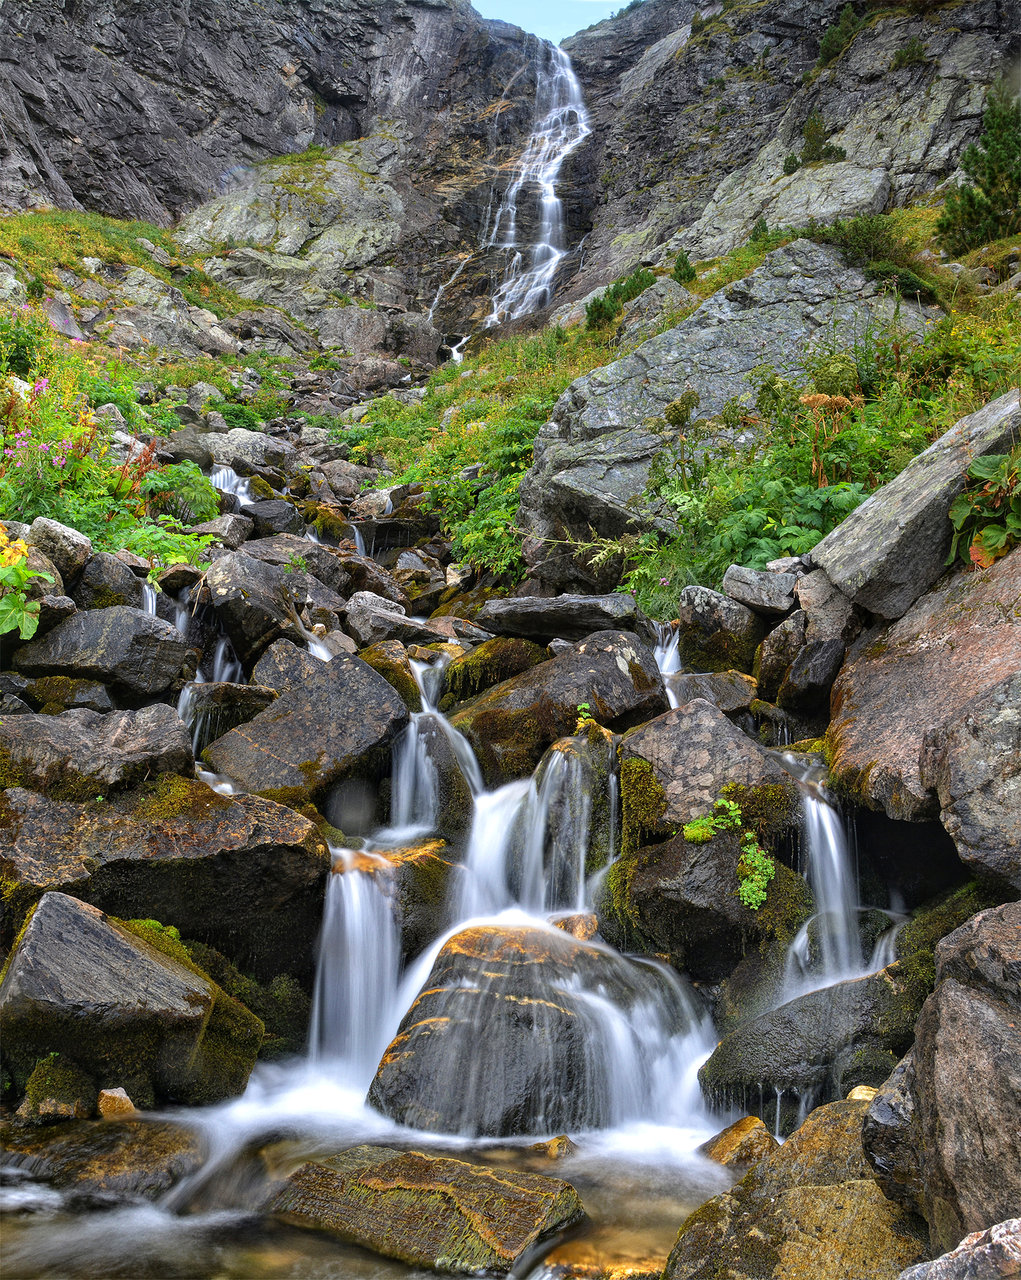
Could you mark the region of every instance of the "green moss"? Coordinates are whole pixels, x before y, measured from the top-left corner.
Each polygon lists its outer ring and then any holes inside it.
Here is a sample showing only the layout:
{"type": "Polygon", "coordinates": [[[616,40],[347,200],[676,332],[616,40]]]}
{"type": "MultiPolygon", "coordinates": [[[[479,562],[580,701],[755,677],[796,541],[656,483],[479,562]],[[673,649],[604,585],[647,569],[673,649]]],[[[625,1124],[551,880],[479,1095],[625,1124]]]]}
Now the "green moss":
{"type": "Polygon", "coordinates": [[[479,645],[468,653],[450,663],[446,673],[446,685],[452,703],[464,701],[547,660],[550,654],[546,648],[527,640],[513,637],[497,637],[479,645]]]}
{"type": "Polygon", "coordinates": [[[1000,904],[1002,896],[976,881],[970,881],[957,889],[939,896],[919,909],[912,920],[903,926],[897,937],[897,953],[899,958],[909,957],[918,952],[928,952],[931,956],[939,940],[958,928],[978,912],[1000,904]]]}
{"type": "Polygon", "coordinates": [[[40,1122],[87,1118],[93,1114],[96,1107],[98,1092],[95,1082],[87,1073],[67,1056],[54,1052],[38,1060],[25,1084],[25,1102],[32,1118],[40,1122]]]}
{"type": "Polygon", "coordinates": [[[422,710],[421,694],[403,649],[395,649],[392,642],[384,642],[371,645],[359,652],[357,656],[385,679],[398,693],[410,711],[417,712],[422,710]]]}
{"type": "Polygon", "coordinates": [[[743,825],[754,832],[759,840],[777,836],[800,822],[800,799],[796,785],[792,781],[754,786],[746,786],[735,783],[726,784],[721,790],[721,798],[737,804],[740,808],[743,825]]]}
{"type": "Polygon", "coordinates": [[[93,610],[98,610],[131,603],[124,594],[108,587],[98,587],[90,591],[91,601],[88,607],[93,610]]]}
{"type": "Polygon", "coordinates": [[[174,822],[183,817],[192,820],[199,820],[212,810],[221,810],[231,807],[231,798],[213,791],[203,783],[177,774],[164,773],[154,780],[142,784],[137,790],[137,800],[133,802],[132,816],[140,821],[174,822]]]}
{"type": "Polygon", "coordinates": [[[622,824],[621,847],[622,856],[635,853],[644,842],[647,834],[659,831],[660,824],[667,807],[666,795],[651,764],[642,758],[632,757],[622,761],[620,767],[620,789],[622,824]]]}
{"type": "Polygon", "coordinates": [[[0,748],[0,790],[21,787],[40,792],[52,799],[86,804],[99,796],[104,797],[110,792],[109,784],[100,778],[79,772],[69,767],[54,772],[54,780],[41,787],[29,771],[16,760],[7,748],[0,748]]]}
{"type": "Polygon", "coordinates": [[[259,499],[273,499],[278,496],[265,478],[257,475],[252,475],[249,479],[252,493],[259,499]]]}

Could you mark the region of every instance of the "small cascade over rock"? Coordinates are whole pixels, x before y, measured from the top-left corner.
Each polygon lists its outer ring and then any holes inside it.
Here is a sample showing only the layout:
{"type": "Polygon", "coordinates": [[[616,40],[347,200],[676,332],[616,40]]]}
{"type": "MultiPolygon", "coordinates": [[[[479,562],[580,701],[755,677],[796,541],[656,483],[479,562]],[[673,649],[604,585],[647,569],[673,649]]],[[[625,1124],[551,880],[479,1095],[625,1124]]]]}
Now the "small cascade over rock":
{"type": "Polygon", "coordinates": [[[535,126],[517,166],[515,175],[496,211],[486,242],[487,247],[501,249],[507,260],[502,280],[493,297],[491,311],[485,322],[485,328],[532,313],[551,302],[557,274],[568,252],[562,202],[556,188],[564,162],[591,132],[582,90],[567,54],[560,48],[546,43],[537,86],[535,126]],[[527,214],[535,218],[536,229],[530,241],[523,239],[520,227],[527,214]]]}
{"type": "Polygon", "coordinates": [[[656,622],[655,626],[656,630],[656,643],[654,651],[657,665],[663,678],[670,709],[678,707],[680,703],[677,688],[677,678],[683,670],[679,649],[679,628],[668,623],[656,622]]]}

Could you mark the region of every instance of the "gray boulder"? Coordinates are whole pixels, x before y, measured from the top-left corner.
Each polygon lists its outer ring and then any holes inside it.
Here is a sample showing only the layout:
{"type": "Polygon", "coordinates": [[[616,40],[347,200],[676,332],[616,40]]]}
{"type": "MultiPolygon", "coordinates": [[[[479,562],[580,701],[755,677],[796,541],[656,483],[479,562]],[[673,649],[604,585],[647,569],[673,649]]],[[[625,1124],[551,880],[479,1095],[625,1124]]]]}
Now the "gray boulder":
{"type": "Polygon", "coordinates": [[[142,582],[131,569],[114,555],[100,552],[93,555],[87,562],[71,592],[71,597],[79,609],[90,609],[105,608],[114,605],[126,605],[141,609],[143,597],[142,582]]]}
{"type": "Polygon", "coordinates": [[[244,505],[241,513],[253,521],[256,538],[271,537],[278,534],[300,534],[304,528],[304,521],[299,510],[293,503],[282,499],[269,499],[244,505]]]}
{"type": "Polygon", "coordinates": [[[994,1225],[986,1230],[974,1232],[967,1236],[957,1248],[931,1262],[920,1263],[903,1271],[897,1280],[1004,1280],[1021,1275],[1021,1219],[1016,1217],[994,1225]]]}
{"type": "Polygon", "coordinates": [[[683,588],[678,603],[678,650],[683,663],[701,670],[720,670],[733,669],[751,671],[755,652],[764,635],[765,627],[761,617],[746,605],[707,587],[694,585],[683,588]]]}
{"type": "Polygon", "coordinates": [[[209,439],[209,447],[215,463],[238,469],[238,463],[246,473],[258,468],[277,468],[286,470],[295,462],[297,451],[288,441],[244,428],[233,428],[226,435],[212,434],[209,439]]]}
{"type": "MultiPolygon", "coordinates": [[[[629,355],[576,380],[561,397],[535,442],[533,467],[522,478],[519,523],[526,534],[525,555],[535,574],[563,589],[606,589],[614,570],[601,574],[576,563],[569,552],[545,543],[591,539],[591,530],[614,538],[626,531],[656,530],[670,534],[677,528],[669,508],[647,497],[653,462],[664,454],[664,438],[643,424],[650,418],[660,419],[666,406],[692,386],[700,395],[699,414],[716,415],[731,398],[751,395],[747,376],[762,362],[789,369],[837,326],[847,335],[863,332],[868,324],[893,318],[895,304],[859,272],[846,267],[838,251],[799,239],[769,254],[762,266],[746,278],[724,287],[677,327],[647,341],[629,355]]],[[[900,308],[900,324],[919,331],[923,320],[909,307],[900,308]]]]}
{"type": "Polygon", "coordinates": [[[0,751],[5,755],[7,786],[25,786],[58,797],[89,800],[156,774],[190,772],[194,764],[191,742],[177,712],[165,704],[155,704],[137,711],[111,711],[104,715],[90,710],[70,710],[58,715],[22,715],[9,722],[0,720],[0,751]]]}
{"type": "Polygon", "coordinates": [[[199,536],[208,535],[215,537],[220,544],[230,550],[237,550],[254,532],[254,522],[247,516],[235,513],[223,515],[199,525],[192,526],[191,532],[199,536]]]}
{"type": "Polygon", "coordinates": [[[111,685],[133,696],[152,696],[164,692],[180,673],[188,648],[173,624],[132,607],[117,605],[108,608],[78,612],[15,651],[12,661],[15,669],[29,675],[63,675],[97,680],[111,685]]]}
{"type": "Polygon", "coordinates": [[[247,550],[230,553],[217,559],[207,573],[205,584],[218,622],[229,638],[239,660],[248,668],[271,642],[282,635],[301,636],[294,599],[298,574],[288,573],[285,567],[267,563],[250,555],[247,550]]]}
{"type": "Polygon", "coordinates": [[[798,581],[797,575],[755,570],[732,564],[724,576],[722,587],[724,594],[768,618],[780,618],[792,610],[795,604],[793,593],[798,581]]]}
{"type": "Polygon", "coordinates": [[[310,797],[321,797],[334,783],[352,775],[372,775],[385,769],[388,745],[408,722],[408,710],[392,686],[360,659],[342,653],[315,670],[304,683],[284,690],[273,704],[245,725],[212,743],[203,754],[214,768],[234,779],[247,791],[269,793],[286,801],[305,802],[310,797]]]}
{"type": "Polygon", "coordinates": [[[25,539],[28,544],[37,548],[55,565],[62,578],[70,584],[82,570],[92,554],[92,542],[82,533],[46,517],[37,517],[31,524],[25,539]]]}
{"type": "Polygon", "coordinates": [[[759,698],[768,702],[774,702],[790,667],[804,646],[807,621],[805,611],[798,609],[765,636],[756,654],[753,672],[756,678],[759,698]]]}
{"type": "Polygon", "coordinates": [[[261,1022],[202,975],[164,953],[93,907],[61,893],[48,893],[41,899],[17,944],[0,987],[0,1021],[5,1043],[5,1057],[20,1076],[38,1059],[55,1052],[67,1055],[102,1086],[117,1087],[144,1078],[162,1101],[212,1102],[242,1091],[264,1034],[261,1022]]]}
{"type": "Polygon", "coordinates": [[[552,599],[532,598],[515,598],[487,601],[476,616],[478,625],[498,635],[513,635],[535,640],[548,641],[556,637],[573,640],[583,639],[594,632],[613,629],[639,631],[639,614],[633,597],[625,594],[611,594],[602,596],[561,595],[552,599]]]}
{"type": "Polygon", "coordinates": [[[885,1194],[926,1217],[935,1250],[953,1250],[967,1233],[984,1229],[1014,1213],[1021,1202],[1021,1148],[1016,1141],[1021,1119],[1021,904],[1012,903],[981,912],[941,941],[936,952],[936,989],[925,1003],[918,1021],[914,1046],[871,1103],[863,1130],[864,1151],[885,1194]]]}
{"type": "Polygon", "coordinates": [[[948,517],[950,506],[963,487],[969,465],[974,458],[1008,451],[1021,437],[1021,405],[1017,390],[1008,392],[962,420],[914,460],[890,483],[871,496],[813,549],[812,560],[847,597],[866,610],[885,619],[898,619],[942,574],[951,542],[952,529],[948,517]]]}

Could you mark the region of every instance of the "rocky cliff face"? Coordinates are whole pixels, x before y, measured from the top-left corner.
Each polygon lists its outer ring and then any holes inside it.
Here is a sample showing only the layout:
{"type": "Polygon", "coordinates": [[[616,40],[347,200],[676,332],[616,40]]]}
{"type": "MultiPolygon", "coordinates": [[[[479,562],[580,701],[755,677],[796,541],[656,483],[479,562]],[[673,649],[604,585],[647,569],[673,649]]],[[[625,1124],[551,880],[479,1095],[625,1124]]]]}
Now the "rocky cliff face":
{"type": "Polygon", "coordinates": [[[6,6],[0,37],[0,144],[0,210],[47,203],[166,223],[230,187],[247,166],[267,157],[304,150],[312,144],[334,145],[378,132],[385,122],[400,121],[415,139],[419,162],[445,180],[518,137],[529,121],[534,75],[526,34],[503,23],[485,23],[464,0],[314,0],[238,7],[223,0],[161,4],[146,0],[19,0],[6,6]]]}
{"type": "Polygon", "coordinates": [[[953,172],[962,147],[978,132],[986,87],[1016,53],[1018,30],[1005,5],[992,0],[933,8],[923,16],[903,10],[870,15],[841,55],[814,75],[822,34],[838,21],[844,0],[810,0],[806,3],[717,4],[701,8],[687,0],[644,0],[642,4],[564,42],[587,93],[595,127],[585,154],[578,158],[591,174],[592,233],[586,244],[586,268],[571,287],[574,297],[645,259],[656,262],[683,245],[693,258],[714,256],[742,241],[760,216],[772,225],[805,223],[808,217],[879,211],[926,191],[953,172]],[[802,150],[802,126],[812,111],[821,111],[833,144],[847,151],[846,163],[807,167],[785,178],[784,156],[802,150]],[[922,43],[925,58],[893,71],[895,57],[914,38],[922,43]]]}

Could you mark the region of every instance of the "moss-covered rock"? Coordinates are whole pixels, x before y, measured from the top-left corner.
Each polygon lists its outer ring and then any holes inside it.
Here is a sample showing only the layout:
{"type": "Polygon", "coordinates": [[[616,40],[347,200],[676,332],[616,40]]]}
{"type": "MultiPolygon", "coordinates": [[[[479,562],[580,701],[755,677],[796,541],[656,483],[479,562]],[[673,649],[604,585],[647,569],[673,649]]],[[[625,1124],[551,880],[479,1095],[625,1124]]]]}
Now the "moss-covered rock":
{"type": "Polygon", "coordinates": [[[398,640],[378,642],[359,651],[358,657],[385,679],[400,695],[409,711],[418,712],[422,710],[421,694],[414,676],[405,646],[398,640]]]}
{"type": "Polygon", "coordinates": [[[664,1280],[824,1280],[892,1280],[904,1268],[927,1255],[922,1222],[885,1198],[868,1173],[861,1146],[861,1128],[867,1102],[838,1102],[814,1110],[793,1137],[762,1159],[730,1192],[710,1200],[688,1218],[680,1232],[664,1273],[664,1280]]]}
{"type": "Polygon", "coordinates": [[[46,1124],[91,1117],[95,1111],[98,1093],[95,1081],[69,1057],[57,1052],[53,1052],[38,1060],[25,1085],[25,1094],[17,1113],[18,1120],[39,1124],[46,1124]]]}
{"type": "Polygon", "coordinates": [[[420,1152],[363,1146],[301,1166],[272,1201],[270,1210],[286,1221],[323,1229],[379,1254],[436,1271],[469,1274],[505,1274],[536,1241],[579,1220],[585,1213],[573,1186],[542,1175],[490,1168],[420,1152]]]}
{"type": "Polygon", "coordinates": [[[488,689],[528,670],[549,659],[549,652],[545,647],[528,640],[516,637],[501,636],[485,642],[451,662],[446,671],[446,692],[440,706],[445,710],[474,697],[488,689]]]}
{"type": "Polygon", "coordinates": [[[0,1024],[4,1040],[4,1060],[18,1085],[27,1087],[40,1059],[54,1053],[67,1056],[101,1088],[125,1087],[137,1096],[139,1081],[159,1099],[197,1104],[213,1102],[243,1090],[263,1037],[263,1023],[219,988],[195,965],[175,934],[153,921],[117,921],[84,903],[60,893],[46,893],[30,917],[9,960],[0,989],[0,1024]]]}

